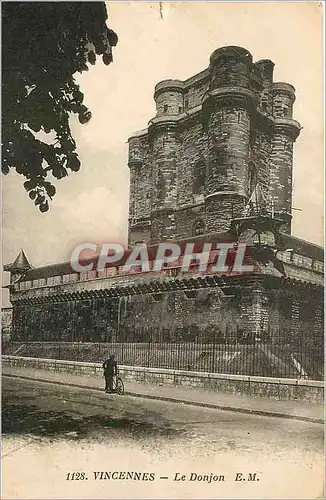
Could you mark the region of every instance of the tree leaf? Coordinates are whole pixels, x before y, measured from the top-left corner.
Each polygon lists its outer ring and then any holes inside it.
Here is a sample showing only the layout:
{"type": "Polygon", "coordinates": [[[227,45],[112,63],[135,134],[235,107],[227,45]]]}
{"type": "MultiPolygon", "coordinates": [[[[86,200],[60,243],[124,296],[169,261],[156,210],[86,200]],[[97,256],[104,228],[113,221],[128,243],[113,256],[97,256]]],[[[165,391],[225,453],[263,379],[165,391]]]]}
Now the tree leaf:
{"type": "Polygon", "coordinates": [[[39,205],[39,210],[43,213],[49,210],[49,205],[47,201],[44,202],[39,205]]]}
{"type": "Polygon", "coordinates": [[[72,137],[69,118],[71,114],[76,114],[82,124],[87,123],[91,117],[91,113],[83,104],[84,96],[74,78],[75,73],[89,70],[88,62],[93,65],[96,61],[96,54],[102,54],[106,65],[112,62],[111,47],[117,43],[117,36],[106,25],[107,15],[105,2],[3,2],[2,7],[2,93],[3,97],[2,102],[2,172],[7,175],[12,168],[25,178],[24,187],[41,211],[48,209],[49,201],[45,199],[44,193],[50,198],[55,195],[56,190],[52,184],[45,184],[47,178],[51,175],[59,180],[68,175],[69,170],[77,172],[80,168],[80,161],[76,153],[76,143],[72,137]],[[56,136],[55,145],[43,140],[35,135],[42,130],[47,133],[54,132],[56,136]]]}
{"type": "Polygon", "coordinates": [[[54,196],[56,192],[56,187],[51,184],[47,186],[46,185],[46,190],[48,195],[51,197],[53,197],[54,196]]]}
{"type": "Polygon", "coordinates": [[[79,171],[81,164],[79,158],[78,159],[77,155],[71,155],[68,159],[67,169],[68,168],[72,169],[71,170],[76,172],[79,171]]]}

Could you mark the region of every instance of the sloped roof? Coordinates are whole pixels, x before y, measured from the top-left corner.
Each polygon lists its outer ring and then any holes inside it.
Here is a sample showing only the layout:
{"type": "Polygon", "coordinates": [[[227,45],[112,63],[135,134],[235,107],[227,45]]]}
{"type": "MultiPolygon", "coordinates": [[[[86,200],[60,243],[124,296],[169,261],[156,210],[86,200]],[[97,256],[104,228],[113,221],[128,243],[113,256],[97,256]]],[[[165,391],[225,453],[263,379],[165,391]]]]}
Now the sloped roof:
{"type": "MultiPolygon", "coordinates": [[[[76,272],[72,267],[70,261],[56,264],[44,266],[28,270],[21,278],[20,281],[28,281],[36,279],[52,277],[53,276],[59,276],[76,273],[76,272]]],[[[227,232],[223,233],[208,235],[202,235],[180,240],[170,241],[170,243],[178,243],[182,249],[188,242],[195,244],[194,252],[199,252],[205,243],[222,242],[230,242],[234,241],[234,236],[227,232]]],[[[120,266],[124,264],[133,250],[129,247],[124,253],[123,257],[119,261],[109,264],[111,263],[106,264],[105,268],[120,266]]],[[[154,259],[158,248],[158,244],[147,246],[148,254],[150,259],[154,259]]],[[[98,256],[81,259],[79,262],[82,266],[90,263],[97,263],[98,256]]]]}
{"type": "Polygon", "coordinates": [[[294,253],[310,258],[316,261],[324,261],[324,248],[318,245],[294,236],[281,233],[280,243],[287,248],[290,248],[294,250],[294,253]]]}
{"type": "Polygon", "coordinates": [[[51,265],[43,266],[36,268],[28,270],[22,277],[20,281],[27,281],[42,278],[46,278],[54,276],[58,276],[75,273],[71,266],[71,262],[60,263],[51,265]]]}

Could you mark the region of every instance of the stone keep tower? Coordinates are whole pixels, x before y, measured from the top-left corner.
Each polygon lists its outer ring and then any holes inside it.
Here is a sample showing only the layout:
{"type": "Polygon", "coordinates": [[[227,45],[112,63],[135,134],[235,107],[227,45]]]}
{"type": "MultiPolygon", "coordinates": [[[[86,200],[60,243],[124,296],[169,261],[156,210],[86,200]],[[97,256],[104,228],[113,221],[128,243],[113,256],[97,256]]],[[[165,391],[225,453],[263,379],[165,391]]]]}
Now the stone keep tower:
{"type": "Polygon", "coordinates": [[[292,109],[295,98],[295,90],[289,83],[273,83],[273,61],[263,60],[254,63],[251,55],[246,49],[231,46],[218,49],[211,55],[209,67],[185,81],[166,80],[156,85],[154,95],[157,113],[149,123],[148,128],[135,134],[129,139],[130,197],[129,242],[143,241],[152,243],[166,239],[185,238],[200,234],[209,234],[228,231],[232,220],[243,216],[248,201],[257,187],[262,195],[259,209],[268,214],[272,208],[273,214],[284,221],[281,231],[291,233],[293,144],[300,132],[300,125],[292,117],[292,109]]]}

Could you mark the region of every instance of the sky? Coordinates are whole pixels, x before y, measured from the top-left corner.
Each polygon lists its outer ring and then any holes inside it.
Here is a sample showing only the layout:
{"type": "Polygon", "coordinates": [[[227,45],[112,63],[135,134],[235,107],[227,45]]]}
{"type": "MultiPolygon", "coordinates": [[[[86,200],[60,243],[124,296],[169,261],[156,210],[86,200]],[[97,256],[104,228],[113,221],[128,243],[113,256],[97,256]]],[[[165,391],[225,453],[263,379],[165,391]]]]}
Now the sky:
{"type": "MultiPolygon", "coordinates": [[[[57,193],[48,212],[41,214],[33,204],[22,186],[23,179],[13,172],[2,179],[3,263],[12,262],[22,247],[33,267],[69,260],[73,247],[83,242],[113,242],[126,243],[129,193],[129,173],[127,163],[127,140],[132,133],[147,126],[148,121],[155,115],[154,87],[157,82],[168,78],[185,79],[207,67],[210,55],[218,46],[239,45],[249,50],[255,60],[270,59],[275,63],[274,81],[290,82],[296,89],[297,100],[294,105],[294,118],[300,122],[303,128],[294,148],[294,177],[293,206],[302,210],[294,212],[292,231],[293,235],[323,245],[323,99],[322,6],[319,2],[239,3],[209,2],[162,2],[162,11],[158,2],[107,2],[108,24],[119,36],[119,43],[114,49],[114,63],[106,67],[100,59],[89,71],[77,76],[87,105],[92,112],[92,120],[86,125],[80,125],[76,119],[72,118],[72,128],[82,163],[82,170],[56,182],[57,193]]],[[[4,292],[4,306],[9,300],[4,292]]]]}

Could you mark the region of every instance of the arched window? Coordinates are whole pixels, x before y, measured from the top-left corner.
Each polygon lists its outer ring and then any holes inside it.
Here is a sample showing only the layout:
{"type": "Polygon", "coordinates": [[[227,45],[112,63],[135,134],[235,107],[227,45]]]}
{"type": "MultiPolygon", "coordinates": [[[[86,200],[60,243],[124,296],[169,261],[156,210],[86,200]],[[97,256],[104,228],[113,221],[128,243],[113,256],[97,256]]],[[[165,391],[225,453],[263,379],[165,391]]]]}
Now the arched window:
{"type": "Polygon", "coordinates": [[[203,221],[201,219],[194,224],[193,232],[194,236],[196,236],[204,234],[205,230],[205,225],[203,221]]]}
{"type": "Polygon", "coordinates": [[[193,193],[197,195],[205,194],[204,193],[205,186],[206,172],[206,166],[205,162],[202,160],[195,164],[193,176],[193,193]]]}

